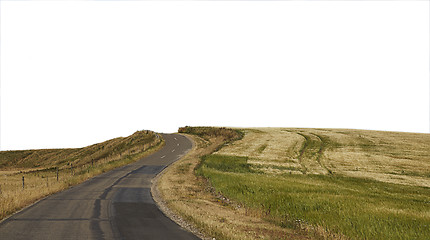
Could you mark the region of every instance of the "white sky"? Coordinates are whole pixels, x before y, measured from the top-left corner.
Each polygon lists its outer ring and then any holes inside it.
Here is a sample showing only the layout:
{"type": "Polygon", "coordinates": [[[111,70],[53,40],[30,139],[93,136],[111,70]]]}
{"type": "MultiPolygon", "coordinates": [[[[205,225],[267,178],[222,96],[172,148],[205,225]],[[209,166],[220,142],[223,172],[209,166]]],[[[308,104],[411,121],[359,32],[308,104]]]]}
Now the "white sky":
{"type": "Polygon", "coordinates": [[[120,136],[126,136],[137,130],[149,129],[161,132],[174,132],[183,125],[311,127],[350,128],[421,132],[429,132],[429,1],[330,1],[326,2],[312,1],[193,1],[126,1],[1,1],[1,150],[40,148],[80,147],[120,136]]]}

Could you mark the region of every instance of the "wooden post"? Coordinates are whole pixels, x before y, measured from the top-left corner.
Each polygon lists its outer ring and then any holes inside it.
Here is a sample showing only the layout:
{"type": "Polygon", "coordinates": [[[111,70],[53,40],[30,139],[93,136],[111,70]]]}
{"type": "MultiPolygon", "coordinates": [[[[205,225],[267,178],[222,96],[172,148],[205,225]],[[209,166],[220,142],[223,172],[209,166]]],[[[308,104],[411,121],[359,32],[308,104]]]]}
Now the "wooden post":
{"type": "Polygon", "coordinates": [[[22,186],[23,190],[25,186],[24,177],[25,176],[22,176],[22,186]]]}
{"type": "Polygon", "coordinates": [[[70,165],[71,170],[71,174],[74,175],[72,162],[70,165]]]}
{"type": "Polygon", "coordinates": [[[93,157],[91,163],[92,161],[92,167],[94,167],[94,160],[93,157]]]}
{"type": "Polygon", "coordinates": [[[49,183],[48,180],[49,176],[46,176],[47,186],[48,187],[49,187],[49,183]]]}
{"type": "Polygon", "coordinates": [[[56,179],[58,183],[59,177],[59,171],[57,166],[56,171],[56,179]]]}

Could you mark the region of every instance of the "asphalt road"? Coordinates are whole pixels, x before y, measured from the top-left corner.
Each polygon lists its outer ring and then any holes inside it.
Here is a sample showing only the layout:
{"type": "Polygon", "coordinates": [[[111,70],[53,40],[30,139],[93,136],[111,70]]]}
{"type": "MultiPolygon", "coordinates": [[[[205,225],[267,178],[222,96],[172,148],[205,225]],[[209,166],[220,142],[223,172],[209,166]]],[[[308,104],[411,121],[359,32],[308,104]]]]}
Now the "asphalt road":
{"type": "Polygon", "coordinates": [[[166,145],[159,151],[136,162],[108,172],[93,178],[81,184],[59,193],[50,196],[0,223],[0,239],[44,239],[152,239],[198,239],[197,237],[183,229],[164,215],[157,207],[151,196],[150,189],[152,179],[169,164],[177,160],[192,147],[192,143],[186,137],[175,134],[164,134],[166,145]]]}

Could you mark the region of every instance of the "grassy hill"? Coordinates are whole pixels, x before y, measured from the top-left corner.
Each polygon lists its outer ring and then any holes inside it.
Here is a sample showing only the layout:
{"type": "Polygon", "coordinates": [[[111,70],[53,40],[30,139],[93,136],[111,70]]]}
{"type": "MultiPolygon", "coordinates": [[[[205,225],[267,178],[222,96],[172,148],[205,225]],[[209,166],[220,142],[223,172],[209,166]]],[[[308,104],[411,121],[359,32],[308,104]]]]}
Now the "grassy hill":
{"type": "MultiPolygon", "coordinates": [[[[424,134],[359,130],[337,129],[259,128],[239,130],[245,135],[242,139],[224,145],[221,149],[203,157],[196,169],[197,175],[205,177],[214,189],[214,195],[221,195],[222,203],[236,208],[243,207],[253,214],[259,213],[260,218],[286,229],[296,229],[306,233],[296,237],[292,235],[272,235],[267,231],[267,238],[319,239],[427,239],[430,234],[430,134],[424,134]]],[[[251,231],[258,228],[249,225],[241,230],[241,226],[236,226],[235,231],[251,231]]],[[[217,238],[235,239],[221,230],[217,238]]],[[[191,128],[183,131],[203,136],[191,128]]],[[[257,233],[247,235],[246,239],[256,239],[257,233]]]]}
{"type": "Polygon", "coordinates": [[[368,178],[384,182],[416,186],[423,186],[430,187],[430,134],[391,132],[360,130],[336,129],[287,129],[264,128],[245,130],[245,137],[241,140],[223,148],[217,154],[232,156],[246,156],[251,167],[269,174],[282,174],[286,173],[303,174],[336,175],[364,178],[368,178]]]}
{"type": "Polygon", "coordinates": [[[66,149],[47,149],[33,150],[11,151],[0,151],[0,170],[9,170],[43,168],[59,167],[62,168],[72,163],[76,166],[79,166],[93,162],[98,162],[104,159],[117,159],[123,154],[134,154],[145,150],[151,147],[156,139],[155,133],[150,131],[138,131],[127,137],[120,137],[82,148],[66,149]]]}
{"type": "Polygon", "coordinates": [[[117,138],[82,148],[68,149],[47,149],[15,151],[0,151],[0,219],[37,200],[52,193],[62,190],[108,170],[127,164],[139,159],[145,155],[160,148],[163,143],[162,139],[158,134],[151,131],[138,131],[129,136],[117,138]]]}

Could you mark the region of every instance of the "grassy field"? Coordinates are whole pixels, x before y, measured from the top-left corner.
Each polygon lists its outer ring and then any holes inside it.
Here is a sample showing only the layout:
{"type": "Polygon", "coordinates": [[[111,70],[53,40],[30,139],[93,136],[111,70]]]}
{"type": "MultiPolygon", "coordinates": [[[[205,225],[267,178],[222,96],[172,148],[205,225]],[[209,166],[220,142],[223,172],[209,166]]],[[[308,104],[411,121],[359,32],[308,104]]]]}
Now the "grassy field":
{"type": "MultiPolygon", "coordinates": [[[[240,140],[229,143],[211,155],[203,156],[201,162],[196,167],[196,175],[205,177],[215,190],[213,195],[227,199],[228,205],[241,206],[254,214],[258,213],[261,219],[286,229],[298,229],[307,232],[297,236],[297,239],[305,238],[320,239],[428,239],[430,232],[430,134],[422,134],[339,129],[285,129],[261,128],[259,129],[243,129],[244,137],[240,140]]],[[[266,238],[272,239],[295,238],[267,234],[266,238]]],[[[220,234],[217,239],[240,239],[220,234]]]]}
{"type": "Polygon", "coordinates": [[[182,226],[204,234],[202,235],[198,234],[201,238],[206,240],[237,239],[245,240],[250,239],[310,239],[309,234],[299,229],[284,228],[272,222],[267,221],[261,218],[259,213],[235,204],[216,192],[213,188],[209,186],[206,179],[195,174],[195,170],[201,163],[201,157],[210,154],[220,148],[225,142],[229,142],[235,139],[241,138],[241,133],[231,129],[197,128],[182,128],[179,132],[184,133],[188,133],[187,136],[193,139],[195,144],[193,148],[187,155],[171,165],[163,171],[153,188],[152,193],[160,208],[165,210],[165,214],[174,219],[182,226]],[[158,195],[162,197],[159,200],[158,195]]]}
{"type": "Polygon", "coordinates": [[[50,149],[15,151],[0,151],[0,220],[35,201],[48,195],[57,192],[84,181],[94,176],[117,167],[133,162],[150,153],[160,148],[164,143],[159,135],[151,131],[139,131],[127,137],[116,138],[108,141],[82,148],[70,149],[50,149]]]}

